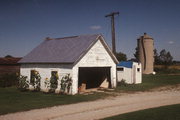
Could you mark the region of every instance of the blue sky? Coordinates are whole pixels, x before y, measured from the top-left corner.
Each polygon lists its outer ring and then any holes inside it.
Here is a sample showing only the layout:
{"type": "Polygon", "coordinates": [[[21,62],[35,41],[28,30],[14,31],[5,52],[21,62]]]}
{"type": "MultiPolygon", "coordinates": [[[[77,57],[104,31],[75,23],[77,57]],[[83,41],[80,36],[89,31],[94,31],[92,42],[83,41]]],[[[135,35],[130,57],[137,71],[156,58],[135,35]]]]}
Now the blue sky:
{"type": "Polygon", "coordinates": [[[119,11],[120,15],[115,17],[116,37],[116,48],[118,52],[126,53],[129,59],[134,57],[133,54],[137,45],[137,38],[145,32],[149,35],[154,38],[155,48],[159,51],[163,49],[170,51],[175,60],[180,60],[180,1],[178,0],[0,0],[0,57],[3,57],[8,54],[17,57],[21,57],[27,54],[35,47],[43,41],[45,37],[53,37],[51,38],[79,35],[84,34],[88,34],[101,33],[104,37],[107,43],[111,46],[111,31],[110,18],[105,18],[104,16],[114,11],[119,11]]]}

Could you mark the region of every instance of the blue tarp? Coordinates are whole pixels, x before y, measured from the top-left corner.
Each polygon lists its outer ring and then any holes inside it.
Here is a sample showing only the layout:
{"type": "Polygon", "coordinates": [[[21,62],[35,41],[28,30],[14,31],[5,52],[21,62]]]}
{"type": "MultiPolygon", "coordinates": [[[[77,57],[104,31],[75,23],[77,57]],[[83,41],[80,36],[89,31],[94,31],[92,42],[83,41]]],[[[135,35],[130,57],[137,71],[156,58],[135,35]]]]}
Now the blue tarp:
{"type": "Polygon", "coordinates": [[[128,68],[132,68],[133,62],[131,61],[121,61],[117,66],[125,67],[128,68]]]}

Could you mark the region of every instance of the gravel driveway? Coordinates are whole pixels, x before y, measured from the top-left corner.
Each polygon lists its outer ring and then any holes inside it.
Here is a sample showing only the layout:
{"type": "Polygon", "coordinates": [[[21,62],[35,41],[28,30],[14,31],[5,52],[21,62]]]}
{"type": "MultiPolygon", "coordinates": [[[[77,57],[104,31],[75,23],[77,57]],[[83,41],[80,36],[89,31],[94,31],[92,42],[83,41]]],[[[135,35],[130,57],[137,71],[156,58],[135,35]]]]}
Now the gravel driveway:
{"type": "Polygon", "coordinates": [[[180,87],[177,87],[179,88],[165,90],[146,92],[142,92],[127,94],[123,94],[116,97],[112,97],[101,100],[94,101],[90,102],[84,102],[75,104],[58,106],[48,108],[31,110],[30,111],[14,113],[9,114],[0,116],[0,120],[92,120],[99,119],[111,116],[130,112],[144,109],[162,106],[174,104],[180,104],[180,87]]]}

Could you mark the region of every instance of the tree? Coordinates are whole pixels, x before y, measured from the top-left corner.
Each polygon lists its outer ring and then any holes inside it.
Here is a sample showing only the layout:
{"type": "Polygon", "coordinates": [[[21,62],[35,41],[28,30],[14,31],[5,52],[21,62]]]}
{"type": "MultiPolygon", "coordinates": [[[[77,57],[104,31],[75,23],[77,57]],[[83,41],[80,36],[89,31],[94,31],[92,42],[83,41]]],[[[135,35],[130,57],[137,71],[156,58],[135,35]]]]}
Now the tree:
{"type": "Polygon", "coordinates": [[[127,61],[127,57],[126,54],[125,54],[121,52],[117,53],[116,52],[116,57],[118,61],[127,61]]]}
{"type": "MultiPolygon", "coordinates": [[[[155,48],[154,50],[154,61],[156,65],[160,64],[164,65],[168,65],[173,63],[173,58],[170,52],[168,51],[167,53],[165,49],[161,50],[162,51],[158,54],[157,50],[155,48]]],[[[139,57],[139,51],[137,46],[135,49],[135,51],[134,56],[137,61],[138,61],[139,57]]]]}
{"type": "Polygon", "coordinates": [[[132,58],[127,61],[139,62],[136,58],[132,58]]]}
{"type": "Polygon", "coordinates": [[[135,49],[135,51],[134,56],[137,62],[139,59],[139,50],[137,46],[135,49]]]}
{"type": "Polygon", "coordinates": [[[168,65],[172,64],[173,60],[173,58],[170,52],[168,51],[167,53],[165,49],[164,49],[160,51],[159,60],[160,60],[160,64],[167,65],[168,65]]]}
{"type": "Polygon", "coordinates": [[[154,63],[157,65],[161,63],[159,57],[159,55],[156,49],[154,49],[154,63]]]}
{"type": "Polygon", "coordinates": [[[9,55],[7,55],[3,58],[13,58],[13,56],[9,55]]]}

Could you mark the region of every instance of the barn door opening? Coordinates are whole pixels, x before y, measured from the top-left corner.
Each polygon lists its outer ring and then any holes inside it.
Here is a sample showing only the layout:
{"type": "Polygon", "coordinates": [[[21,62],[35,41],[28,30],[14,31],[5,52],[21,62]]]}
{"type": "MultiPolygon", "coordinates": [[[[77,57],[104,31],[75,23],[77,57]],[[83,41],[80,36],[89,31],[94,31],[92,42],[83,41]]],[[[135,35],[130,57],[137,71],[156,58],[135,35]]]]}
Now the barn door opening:
{"type": "Polygon", "coordinates": [[[95,88],[101,87],[102,85],[106,86],[107,84],[107,88],[110,88],[111,86],[111,80],[110,67],[79,67],[79,72],[78,81],[79,79],[78,84],[78,88],[81,88],[82,91],[86,89],[95,88]]]}

